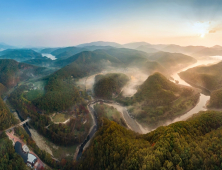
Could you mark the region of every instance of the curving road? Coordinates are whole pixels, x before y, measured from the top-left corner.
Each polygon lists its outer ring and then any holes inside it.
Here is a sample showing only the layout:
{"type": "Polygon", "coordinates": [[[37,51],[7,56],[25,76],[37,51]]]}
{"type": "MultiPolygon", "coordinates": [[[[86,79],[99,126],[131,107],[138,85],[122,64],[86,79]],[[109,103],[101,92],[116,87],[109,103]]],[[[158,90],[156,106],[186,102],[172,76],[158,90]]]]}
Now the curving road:
{"type": "Polygon", "coordinates": [[[94,100],[90,102],[89,102],[87,106],[88,109],[91,116],[93,120],[93,124],[86,139],[84,141],[80,146],[78,152],[76,159],[77,161],[82,155],[83,149],[86,149],[90,141],[90,140],[94,135],[98,129],[97,115],[93,107],[93,105],[99,102],[102,102],[108,105],[112,106],[118,110],[120,112],[121,112],[124,119],[129,129],[130,129],[138,133],[143,133],[143,129],[141,129],[142,127],[137,123],[135,119],[131,118],[126,108],[122,106],[118,103],[112,101],[104,100],[94,100]]]}

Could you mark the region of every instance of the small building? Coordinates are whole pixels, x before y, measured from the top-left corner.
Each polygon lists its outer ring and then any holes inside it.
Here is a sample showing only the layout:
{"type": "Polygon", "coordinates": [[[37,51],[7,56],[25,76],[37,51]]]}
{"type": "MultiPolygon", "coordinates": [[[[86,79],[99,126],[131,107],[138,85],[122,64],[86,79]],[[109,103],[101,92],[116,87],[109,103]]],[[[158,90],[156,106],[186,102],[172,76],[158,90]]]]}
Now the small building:
{"type": "Polygon", "coordinates": [[[22,148],[22,150],[26,153],[30,152],[29,151],[29,147],[28,149],[27,145],[23,145],[22,148]]]}
{"type": "Polygon", "coordinates": [[[28,153],[27,165],[30,165],[28,166],[33,167],[37,161],[37,157],[35,155],[28,153]]]}

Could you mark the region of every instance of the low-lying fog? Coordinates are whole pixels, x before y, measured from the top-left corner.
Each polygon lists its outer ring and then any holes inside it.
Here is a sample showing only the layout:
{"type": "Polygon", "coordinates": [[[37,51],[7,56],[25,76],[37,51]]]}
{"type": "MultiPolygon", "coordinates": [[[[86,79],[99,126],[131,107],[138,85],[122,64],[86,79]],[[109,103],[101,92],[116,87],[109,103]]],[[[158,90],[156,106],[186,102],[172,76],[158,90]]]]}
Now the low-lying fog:
{"type": "Polygon", "coordinates": [[[215,64],[221,61],[222,60],[222,56],[211,56],[213,57],[204,58],[203,60],[199,60],[195,63],[187,67],[182,69],[177,72],[173,73],[171,76],[174,80],[178,80],[179,82],[179,84],[185,85],[187,86],[191,86],[183,80],[181,79],[180,78],[178,74],[179,73],[183,71],[185,71],[191,68],[198,66],[204,65],[208,65],[215,64]]]}
{"type": "Polygon", "coordinates": [[[100,73],[92,75],[91,76],[80,79],[79,80],[77,83],[77,85],[86,86],[86,89],[89,90],[89,89],[92,90],[95,82],[95,76],[99,74],[103,74],[104,75],[108,73],[122,73],[128,76],[130,79],[128,83],[126,85],[122,90],[122,92],[123,96],[128,97],[130,97],[134,95],[137,91],[137,87],[143,83],[148,77],[148,74],[145,74],[137,68],[128,68],[124,69],[119,69],[107,70],[103,71],[100,73]]]}
{"type": "MultiPolygon", "coordinates": [[[[137,68],[128,68],[126,69],[110,69],[97,74],[92,75],[87,78],[83,78],[79,80],[77,84],[82,85],[85,89],[85,84],[88,91],[88,89],[92,90],[95,82],[95,76],[99,74],[116,73],[123,73],[127,75],[130,79],[130,80],[127,84],[122,90],[122,92],[123,96],[128,97],[133,96],[137,91],[137,87],[143,83],[148,77],[149,76],[148,74],[144,74],[142,71],[137,68]]],[[[171,121],[167,121],[159,126],[165,125],[163,126],[165,126],[175,122],[180,121],[186,120],[192,116],[194,114],[200,112],[198,111],[203,111],[207,110],[206,105],[207,101],[210,99],[210,95],[201,94],[200,97],[198,104],[192,109],[185,114],[179,117],[178,117],[171,121]]],[[[190,68],[202,65],[209,65],[217,63],[221,61],[222,60],[222,56],[213,56],[209,57],[205,57],[201,60],[199,60],[194,64],[182,69],[177,72],[173,73],[171,76],[174,80],[178,80],[180,85],[181,84],[191,86],[179,77],[178,73],[182,71],[184,71],[190,68]]],[[[142,131],[142,133],[147,133],[151,131],[153,131],[146,127],[141,127],[142,131]]],[[[139,123],[137,125],[141,126],[139,123]]]]}
{"type": "Polygon", "coordinates": [[[56,60],[56,57],[51,54],[43,53],[42,54],[43,58],[44,56],[51,59],[52,60],[56,60]]]}

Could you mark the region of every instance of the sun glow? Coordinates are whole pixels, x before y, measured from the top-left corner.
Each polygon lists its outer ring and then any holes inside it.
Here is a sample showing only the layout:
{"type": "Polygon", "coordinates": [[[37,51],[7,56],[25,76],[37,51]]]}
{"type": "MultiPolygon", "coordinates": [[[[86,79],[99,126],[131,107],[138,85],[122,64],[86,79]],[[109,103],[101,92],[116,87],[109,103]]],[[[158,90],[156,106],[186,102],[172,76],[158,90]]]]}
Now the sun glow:
{"type": "Polygon", "coordinates": [[[202,38],[204,38],[207,33],[208,35],[210,27],[210,22],[197,22],[193,24],[192,27],[193,30],[196,35],[202,38]]]}
{"type": "Polygon", "coordinates": [[[201,34],[200,37],[203,38],[204,38],[205,34],[201,34]]]}

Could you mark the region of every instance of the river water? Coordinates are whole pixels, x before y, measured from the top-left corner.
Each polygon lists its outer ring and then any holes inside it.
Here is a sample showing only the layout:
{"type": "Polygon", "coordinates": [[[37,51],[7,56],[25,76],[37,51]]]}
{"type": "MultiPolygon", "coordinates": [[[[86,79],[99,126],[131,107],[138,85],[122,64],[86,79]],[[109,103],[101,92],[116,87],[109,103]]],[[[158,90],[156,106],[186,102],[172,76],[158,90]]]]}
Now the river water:
{"type": "MultiPolygon", "coordinates": [[[[210,94],[208,92],[208,94],[203,90],[200,95],[199,101],[197,105],[195,107],[185,114],[181,116],[176,118],[172,121],[168,121],[163,125],[168,125],[175,122],[185,120],[192,116],[194,114],[199,112],[200,111],[205,111],[207,110],[206,105],[207,102],[210,98],[210,94]]],[[[220,58],[212,58],[214,57],[203,60],[200,60],[198,61],[194,64],[182,69],[176,73],[172,74],[171,77],[175,80],[179,81],[179,84],[189,86],[193,87],[189,84],[183,80],[182,80],[178,74],[179,73],[183,71],[185,71],[191,68],[203,65],[209,65],[217,63],[222,60],[218,59],[220,58]]]]}

